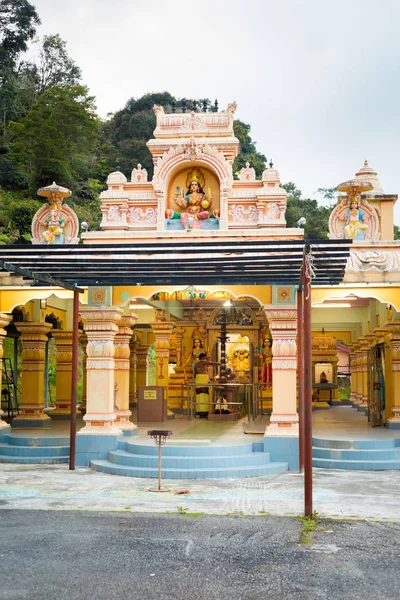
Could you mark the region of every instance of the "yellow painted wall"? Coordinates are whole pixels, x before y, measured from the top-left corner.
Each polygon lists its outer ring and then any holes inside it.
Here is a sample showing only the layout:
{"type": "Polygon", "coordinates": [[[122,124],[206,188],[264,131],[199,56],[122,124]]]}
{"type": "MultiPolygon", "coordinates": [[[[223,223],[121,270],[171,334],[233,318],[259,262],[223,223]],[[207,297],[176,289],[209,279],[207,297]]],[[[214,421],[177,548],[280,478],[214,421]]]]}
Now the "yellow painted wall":
{"type": "MultiPolygon", "coordinates": [[[[24,305],[31,300],[36,299],[47,299],[54,294],[56,296],[61,299],[73,299],[73,292],[68,290],[49,288],[22,288],[24,289],[0,290],[0,312],[10,312],[17,306],[24,305]]],[[[87,290],[79,297],[81,303],[87,303],[87,290]]]]}
{"type": "Polygon", "coordinates": [[[353,294],[361,298],[375,298],[384,304],[390,304],[398,311],[400,311],[400,286],[389,285],[382,287],[370,285],[359,287],[356,286],[352,287],[339,286],[328,288],[330,287],[324,288],[320,287],[312,289],[312,295],[311,299],[313,304],[321,302],[329,298],[343,299],[344,300],[348,295],[353,294]]]}

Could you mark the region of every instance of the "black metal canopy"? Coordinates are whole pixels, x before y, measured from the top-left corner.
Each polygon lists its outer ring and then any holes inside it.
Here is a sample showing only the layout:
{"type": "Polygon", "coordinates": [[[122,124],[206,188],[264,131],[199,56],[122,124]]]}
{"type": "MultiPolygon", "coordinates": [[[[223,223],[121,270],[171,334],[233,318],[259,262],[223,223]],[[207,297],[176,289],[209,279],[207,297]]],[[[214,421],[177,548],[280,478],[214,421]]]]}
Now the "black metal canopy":
{"type": "Polygon", "coordinates": [[[239,238],[231,240],[217,239],[210,241],[195,239],[171,240],[163,238],[152,241],[141,241],[119,244],[73,245],[18,245],[0,246],[0,270],[22,275],[39,283],[74,288],[78,286],[167,285],[263,285],[278,284],[295,285],[299,283],[305,248],[309,249],[313,257],[314,285],[335,285],[343,281],[351,240],[285,240],[277,241],[239,238]]]}

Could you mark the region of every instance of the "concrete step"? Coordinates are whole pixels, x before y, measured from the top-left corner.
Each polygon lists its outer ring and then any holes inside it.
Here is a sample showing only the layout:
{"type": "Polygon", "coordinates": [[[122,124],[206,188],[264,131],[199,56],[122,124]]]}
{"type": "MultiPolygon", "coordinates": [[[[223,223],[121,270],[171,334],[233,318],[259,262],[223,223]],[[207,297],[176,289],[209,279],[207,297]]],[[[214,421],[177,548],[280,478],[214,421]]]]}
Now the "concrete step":
{"type": "Polygon", "coordinates": [[[45,436],[41,437],[33,436],[21,436],[10,434],[2,440],[12,446],[29,446],[40,447],[53,446],[51,447],[60,446],[69,447],[69,436],[65,436],[61,437],[57,436],[45,436]]]}
{"type": "MultiPolygon", "coordinates": [[[[162,453],[162,468],[169,469],[201,470],[211,468],[222,469],[244,467],[248,466],[253,467],[265,465],[269,463],[269,454],[260,452],[248,454],[220,455],[216,451],[214,455],[202,456],[165,456],[162,453]]],[[[121,450],[109,451],[108,460],[112,463],[126,466],[137,467],[141,467],[158,469],[158,455],[142,454],[134,454],[121,450]]]]}
{"type": "Polygon", "coordinates": [[[330,439],[319,438],[313,437],[312,442],[313,448],[347,449],[366,449],[364,450],[373,449],[387,449],[400,448],[400,438],[383,439],[379,440],[374,439],[354,440],[330,439]]]}
{"type": "Polygon", "coordinates": [[[314,467],[333,469],[363,470],[379,471],[386,470],[400,470],[400,459],[394,460],[339,460],[319,458],[313,458],[312,462],[314,467]]]}
{"type": "Polygon", "coordinates": [[[62,457],[60,456],[69,457],[69,446],[15,446],[8,444],[0,444],[0,456],[23,456],[32,458],[37,457],[43,458],[50,457],[62,457]]]}
{"type": "Polygon", "coordinates": [[[356,448],[352,449],[323,448],[313,447],[312,454],[313,458],[319,458],[337,460],[375,461],[390,460],[400,460],[400,448],[393,448],[383,449],[379,448],[359,449],[356,448]]]}
{"type": "MultiPolygon", "coordinates": [[[[250,455],[260,450],[258,442],[233,446],[203,445],[188,445],[190,444],[175,445],[168,441],[162,448],[162,456],[194,456],[202,457],[219,455],[217,456],[246,455],[250,455]]],[[[151,455],[158,456],[158,447],[155,443],[143,444],[139,444],[135,442],[127,442],[123,441],[119,446],[121,449],[125,449],[128,453],[144,455],[151,455]]]]}
{"type": "Polygon", "coordinates": [[[68,457],[60,456],[31,457],[27,456],[0,456],[0,463],[6,463],[29,464],[51,464],[68,463],[68,457]]]}
{"type": "MultiPolygon", "coordinates": [[[[252,466],[217,468],[190,469],[172,468],[163,468],[161,475],[163,479],[213,479],[251,477],[256,477],[270,475],[275,475],[287,471],[288,467],[287,463],[275,463],[269,462],[264,465],[252,466]]],[[[90,464],[92,469],[105,473],[125,476],[147,478],[158,478],[158,469],[145,467],[120,465],[106,460],[93,460],[90,464]]]]}

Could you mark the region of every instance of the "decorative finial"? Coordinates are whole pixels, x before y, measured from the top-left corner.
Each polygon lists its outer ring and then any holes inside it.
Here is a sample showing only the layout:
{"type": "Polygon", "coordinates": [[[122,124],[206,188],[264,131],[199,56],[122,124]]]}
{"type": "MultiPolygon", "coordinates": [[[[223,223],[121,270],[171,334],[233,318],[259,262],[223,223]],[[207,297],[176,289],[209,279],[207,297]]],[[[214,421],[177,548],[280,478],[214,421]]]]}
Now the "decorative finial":
{"type": "Polygon", "coordinates": [[[215,99],[214,106],[214,112],[218,112],[218,103],[217,99],[215,99]]]}
{"type": "Polygon", "coordinates": [[[203,112],[207,112],[207,101],[205,98],[203,101],[203,112]]]}
{"type": "Polygon", "coordinates": [[[368,164],[368,160],[364,160],[364,167],[368,167],[369,165],[368,164]]]}
{"type": "Polygon", "coordinates": [[[176,103],[174,100],[171,104],[171,112],[174,113],[176,112],[176,103]]]}
{"type": "Polygon", "coordinates": [[[182,101],[182,113],[186,113],[186,111],[187,103],[185,99],[183,100],[182,101]]]}
{"type": "Polygon", "coordinates": [[[118,172],[120,171],[120,165],[117,163],[115,167],[115,171],[118,172]]]}
{"type": "Polygon", "coordinates": [[[273,162],[271,157],[269,164],[269,166],[272,170],[273,166],[273,162]]]}
{"type": "Polygon", "coordinates": [[[193,109],[196,113],[197,107],[197,101],[195,100],[193,100],[193,109]]]}

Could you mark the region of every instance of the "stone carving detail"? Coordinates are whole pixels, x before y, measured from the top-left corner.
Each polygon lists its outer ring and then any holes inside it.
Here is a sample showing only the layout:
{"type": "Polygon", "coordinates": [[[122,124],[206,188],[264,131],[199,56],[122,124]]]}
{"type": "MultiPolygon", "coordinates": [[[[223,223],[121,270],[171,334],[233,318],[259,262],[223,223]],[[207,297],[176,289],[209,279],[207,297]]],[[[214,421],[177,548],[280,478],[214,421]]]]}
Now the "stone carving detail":
{"type": "Polygon", "coordinates": [[[390,271],[400,272],[400,252],[396,251],[391,252],[383,251],[367,251],[363,252],[359,251],[351,251],[348,260],[346,271],[353,271],[358,272],[374,270],[379,272],[390,271]]]}
{"type": "Polygon", "coordinates": [[[189,143],[185,146],[184,151],[185,157],[191,160],[191,161],[195,160],[200,157],[203,152],[203,148],[202,145],[197,145],[195,137],[191,137],[189,143]]]}
{"type": "Polygon", "coordinates": [[[296,343],[294,339],[278,338],[273,338],[273,342],[272,349],[273,355],[275,358],[284,357],[291,357],[296,356],[296,343]]]}
{"type": "Polygon", "coordinates": [[[240,181],[255,181],[256,179],[256,175],[254,167],[250,167],[250,163],[248,162],[247,161],[245,167],[241,169],[238,175],[240,181]]]}
{"type": "Polygon", "coordinates": [[[87,353],[88,357],[113,357],[115,352],[114,343],[113,345],[113,340],[89,340],[87,347],[87,353]]]}
{"type": "Polygon", "coordinates": [[[207,129],[206,125],[205,124],[201,119],[200,117],[195,114],[195,112],[192,112],[189,116],[185,117],[183,126],[181,128],[180,126],[180,131],[184,132],[197,130],[203,128],[207,129]]]}
{"type": "Polygon", "coordinates": [[[280,211],[281,213],[279,206],[277,202],[269,202],[267,205],[267,209],[265,213],[264,218],[266,220],[275,219],[279,219],[280,217],[280,211]]]}
{"type": "Polygon", "coordinates": [[[148,181],[148,174],[146,169],[142,168],[142,165],[139,163],[136,168],[133,169],[131,175],[131,182],[134,183],[144,183],[148,181]]]}
{"type": "Polygon", "coordinates": [[[121,219],[120,211],[119,207],[114,205],[110,205],[107,212],[107,221],[112,221],[119,222],[121,219]]]}
{"type": "Polygon", "coordinates": [[[234,204],[229,208],[229,213],[232,217],[234,222],[247,222],[245,221],[258,222],[258,212],[256,206],[252,205],[246,207],[242,204],[238,205],[234,204]]]}
{"type": "Polygon", "coordinates": [[[225,158],[222,152],[219,152],[215,146],[211,146],[207,144],[203,145],[197,145],[194,137],[192,137],[184,149],[179,143],[176,147],[170,147],[168,151],[163,154],[157,161],[154,172],[153,183],[154,188],[162,188],[167,172],[166,166],[170,160],[180,158],[184,160],[194,160],[209,157],[213,159],[218,164],[218,168],[220,175],[221,187],[229,189],[232,185],[233,178],[232,175],[232,166],[225,158]]]}
{"type": "Polygon", "coordinates": [[[135,208],[131,207],[127,213],[127,221],[130,223],[155,223],[157,220],[157,208],[148,207],[144,209],[140,207],[135,208]]]}
{"type": "MultiPolygon", "coordinates": [[[[328,237],[331,239],[344,239],[345,236],[343,228],[347,218],[347,213],[349,210],[349,202],[346,196],[333,210],[329,219],[329,233],[328,237]]],[[[379,208],[371,205],[365,198],[361,198],[359,205],[366,218],[366,221],[368,225],[368,230],[365,231],[365,241],[376,241],[380,239],[379,224],[379,219],[380,213],[379,208]]]]}

